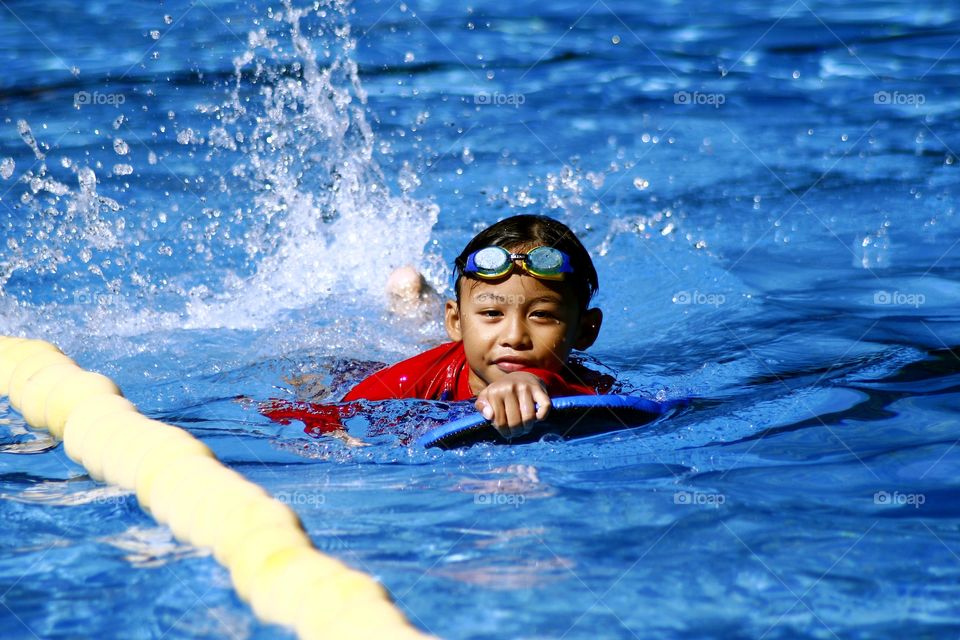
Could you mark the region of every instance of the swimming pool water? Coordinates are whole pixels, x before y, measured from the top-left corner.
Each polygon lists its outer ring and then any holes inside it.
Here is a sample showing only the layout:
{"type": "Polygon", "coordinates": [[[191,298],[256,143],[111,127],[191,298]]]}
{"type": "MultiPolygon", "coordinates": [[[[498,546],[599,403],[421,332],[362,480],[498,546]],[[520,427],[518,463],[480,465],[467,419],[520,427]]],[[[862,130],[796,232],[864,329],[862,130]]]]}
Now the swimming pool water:
{"type": "MultiPolygon", "coordinates": [[[[88,3],[0,4],[0,332],[53,340],[82,365],[113,377],[144,413],[190,429],[230,465],[296,508],[319,548],[380,579],[416,626],[445,638],[955,637],[960,631],[960,513],[958,509],[960,357],[957,93],[952,88],[960,67],[960,14],[934,2],[600,2],[265,4],[207,1],[138,7],[110,0],[88,3]],[[644,395],[697,398],[690,409],[651,427],[574,441],[444,452],[415,450],[401,443],[445,408],[392,402],[350,427],[373,444],[356,449],[268,422],[252,403],[271,398],[335,399],[370,362],[394,362],[445,339],[436,310],[408,318],[389,315],[381,289],[392,266],[415,263],[441,293],[449,292],[449,263],[472,234],[497,218],[520,212],[546,213],[572,225],[596,257],[605,322],[592,354],[644,395]],[[377,419],[404,414],[400,435],[375,432],[377,419]]],[[[255,620],[211,556],[175,542],[124,494],[95,482],[0,400],[0,638],[289,638],[289,633],[255,620]]]]}

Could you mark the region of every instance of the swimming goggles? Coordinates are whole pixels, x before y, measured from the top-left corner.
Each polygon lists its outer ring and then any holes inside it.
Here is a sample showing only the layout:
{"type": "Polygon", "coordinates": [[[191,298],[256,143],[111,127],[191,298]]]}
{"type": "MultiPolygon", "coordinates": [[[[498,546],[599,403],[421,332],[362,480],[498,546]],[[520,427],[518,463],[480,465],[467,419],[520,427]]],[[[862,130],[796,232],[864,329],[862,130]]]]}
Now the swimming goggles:
{"type": "Polygon", "coordinates": [[[467,258],[464,273],[484,279],[498,279],[510,273],[517,264],[530,275],[540,279],[555,280],[563,280],[564,274],[573,272],[569,256],[560,250],[545,246],[536,247],[527,253],[511,253],[501,247],[490,246],[471,253],[467,258]]]}

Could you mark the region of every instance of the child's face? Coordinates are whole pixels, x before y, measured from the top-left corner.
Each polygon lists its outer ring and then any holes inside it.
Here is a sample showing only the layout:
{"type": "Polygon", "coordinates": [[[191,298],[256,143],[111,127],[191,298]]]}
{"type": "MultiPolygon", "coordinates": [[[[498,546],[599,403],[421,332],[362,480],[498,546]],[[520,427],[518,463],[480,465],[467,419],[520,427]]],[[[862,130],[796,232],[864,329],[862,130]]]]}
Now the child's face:
{"type": "Polygon", "coordinates": [[[509,373],[526,368],[537,368],[560,372],[572,348],[586,348],[592,342],[599,327],[599,309],[581,313],[580,306],[570,287],[562,282],[541,280],[515,271],[508,278],[492,281],[463,278],[460,283],[460,303],[449,301],[446,308],[446,327],[451,339],[463,342],[470,373],[470,388],[476,393],[509,373]]]}

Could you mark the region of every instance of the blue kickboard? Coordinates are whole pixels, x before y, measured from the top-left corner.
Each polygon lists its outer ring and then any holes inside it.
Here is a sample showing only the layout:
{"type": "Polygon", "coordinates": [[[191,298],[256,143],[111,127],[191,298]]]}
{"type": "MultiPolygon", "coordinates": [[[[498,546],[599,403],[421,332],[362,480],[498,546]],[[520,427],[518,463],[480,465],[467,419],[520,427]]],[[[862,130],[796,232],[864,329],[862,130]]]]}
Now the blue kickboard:
{"type": "Polygon", "coordinates": [[[437,447],[448,449],[484,442],[507,444],[518,444],[536,442],[546,434],[554,434],[566,439],[581,437],[642,426],[663,416],[684,401],[672,401],[660,402],[640,397],[624,395],[585,395],[553,398],[551,411],[547,419],[536,423],[531,433],[508,441],[478,412],[437,427],[424,434],[417,440],[417,444],[426,448],[437,447]]]}

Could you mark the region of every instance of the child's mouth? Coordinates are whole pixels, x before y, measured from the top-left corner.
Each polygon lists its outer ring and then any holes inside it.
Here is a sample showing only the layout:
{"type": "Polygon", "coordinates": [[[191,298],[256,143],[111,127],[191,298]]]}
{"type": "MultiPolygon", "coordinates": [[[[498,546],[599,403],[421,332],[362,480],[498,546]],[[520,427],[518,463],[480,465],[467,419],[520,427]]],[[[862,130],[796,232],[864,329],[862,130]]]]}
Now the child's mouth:
{"type": "Polygon", "coordinates": [[[530,367],[528,364],[521,361],[506,359],[502,360],[499,360],[494,363],[500,370],[506,373],[510,373],[520,371],[530,367]]]}

